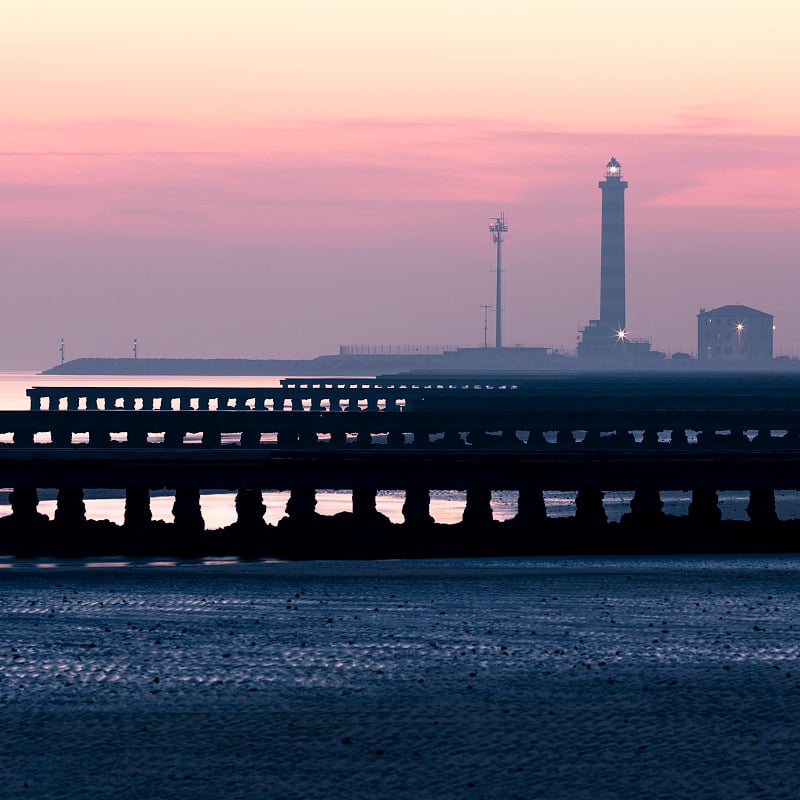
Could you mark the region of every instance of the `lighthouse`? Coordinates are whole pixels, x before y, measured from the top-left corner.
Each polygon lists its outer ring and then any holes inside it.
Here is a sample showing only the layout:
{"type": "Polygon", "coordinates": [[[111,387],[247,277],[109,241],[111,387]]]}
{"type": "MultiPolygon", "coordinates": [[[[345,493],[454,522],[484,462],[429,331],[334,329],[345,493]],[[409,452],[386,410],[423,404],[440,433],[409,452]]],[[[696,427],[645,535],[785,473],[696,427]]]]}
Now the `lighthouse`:
{"type": "Polygon", "coordinates": [[[626,322],[625,273],[625,240],[624,195],[628,183],[622,180],[621,164],[613,156],[606,165],[605,178],[598,185],[602,193],[602,212],[600,265],[601,269],[600,292],[600,327],[624,337],[626,322]]]}
{"type": "Polygon", "coordinates": [[[592,320],[581,330],[578,338],[577,355],[588,360],[612,359],[616,361],[642,358],[651,354],[649,341],[642,339],[632,339],[626,326],[625,243],[624,193],[628,186],[627,182],[622,180],[622,167],[613,156],[606,165],[604,179],[598,183],[602,193],[600,273],[600,319],[592,320]]]}

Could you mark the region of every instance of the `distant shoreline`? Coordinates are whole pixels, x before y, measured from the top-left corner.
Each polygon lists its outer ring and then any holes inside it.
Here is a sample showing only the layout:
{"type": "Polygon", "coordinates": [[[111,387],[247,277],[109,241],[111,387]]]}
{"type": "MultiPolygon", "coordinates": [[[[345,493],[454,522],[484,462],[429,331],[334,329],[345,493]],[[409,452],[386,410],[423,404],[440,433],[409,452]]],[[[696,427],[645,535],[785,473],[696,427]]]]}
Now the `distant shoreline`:
{"type": "Polygon", "coordinates": [[[335,374],[348,375],[365,375],[388,371],[423,369],[435,369],[437,356],[429,355],[414,356],[321,356],[314,359],[159,358],[79,358],[55,366],[43,371],[42,375],[163,375],[258,376],[291,375],[306,376],[335,374]]]}
{"type": "Polygon", "coordinates": [[[469,356],[456,357],[454,353],[413,355],[407,354],[324,355],[311,359],[166,358],[77,358],[41,371],[41,375],[195,375],[218,376],[372,376],[402,372],[461,373],[473,372],[490,373],[537,373],[557,371],[583,371],[588,370],[682,372],[701,370],[705,371],[794,372],[800,369],[800,361],[785,358],[763,361],[702,363],[694,359],[586,361],[562,356],[532,357],[522,348],[504,348],[501,352],[488,348],[469,351],[469,356]]]}

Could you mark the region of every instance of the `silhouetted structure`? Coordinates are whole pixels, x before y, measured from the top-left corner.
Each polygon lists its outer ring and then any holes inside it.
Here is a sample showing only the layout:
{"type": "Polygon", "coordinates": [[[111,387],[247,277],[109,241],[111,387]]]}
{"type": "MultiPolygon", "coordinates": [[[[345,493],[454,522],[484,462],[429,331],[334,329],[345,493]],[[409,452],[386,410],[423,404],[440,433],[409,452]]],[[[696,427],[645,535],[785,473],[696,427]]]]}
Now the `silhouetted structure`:
{"type": "Polygon", "coordinates": [[[767,361],[773,358],[773,315],[739,304],[733,304],[709,310],[701,309],[698,315],[698,358],[702,361],[767,361]]]}
{"type": "Polygon", "coordinates": [[[489,229],[492,234],[492,240],[496,247],[496,331],[495,348],[502,348],[502,339],[502,250],[503,234],[509,230],[504,215],[501,211],[500,217],[491,219],[489,223],[489,229]]]}
{"type": "Polygon", "coordinates": [[[13,487],[11,516],[0,518],[0,552],[22,555],[145,554],[172,552],[187,557],[215,552],[301,558],[410,557],[598,552],[798,551],[800,522],[776,518],[774,490],[795,489],[800,463],[800,375],[706,373],[695,375],[554,374],[528,378],[385,376],[374,379],[285,379],[280,387],[35,387],[28,392],[33,410],[0,412],[0,433],[7,434],[0,461],[0,485],[13,487]],[[199,492],[220,487],[236,490],[237,521],[222,531],[206,531],[199,492]],[[125,526],[86,518],[83,489],[125,490],[125,526]],[[466,505],[461,523],[443,526],[430,518],[430,492],[466,489],[466,505]],[[747,513],[753,524],[720,519],[719,490],[750,491],[747,513]],[[316,490],[352,490],[352,510],[331,517],[315,513],[316,490]],[[543,491],[577,491],[575,517],[561,520],[547,518],[543,491]],[[391,524],[376,508],[376,492],[382,489],[405,491],[404,524],[391,524]],[[285,518],[275,527],[264,523],[263,490],[290,489],[285,518]],[[604,491],[632,491],[631,510],[619,524],[608,522],[603,505],[604,491]],[[517,516],[505,523],[492,519],[491,491],[518,491],[517,516]],[[665,516],[659,492],[692,489],[692,500],[687,517],[665,516]],[[173,523],[152,520],[149,491],[174,490],[173,523]],[[37,513],[38,488],[57,489],[57,508],[52,522],[37,513]]]}
{"type": "Polygon", "coordinates": [[[621,164],[613,156],[605,167],[605,179],[598,184],[602,192],[600,316],[599,320],[591,320],[581,332],[577,349],[579,357],[593,359],[648,356],[650,352],[649,341],[631,339],[626,328],[624,193],[628,186],[627,182],[622,180],[621,164]]]}

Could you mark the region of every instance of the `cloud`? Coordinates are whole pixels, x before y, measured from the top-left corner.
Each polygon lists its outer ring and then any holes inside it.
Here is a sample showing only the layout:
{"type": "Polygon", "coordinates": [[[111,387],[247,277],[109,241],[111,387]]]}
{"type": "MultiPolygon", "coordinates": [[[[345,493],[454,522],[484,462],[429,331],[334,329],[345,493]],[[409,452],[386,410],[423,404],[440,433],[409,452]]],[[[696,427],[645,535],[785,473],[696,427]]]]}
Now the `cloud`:
{"type": "Polygon", "coordinates": [[[0,186],[0,210],[7,219],[42,229],[78,224],[89,230],[124,225],[146,233],[148,225],[196,226],[198,236],[296,236],[301,229],[329,241],[358,223],[376,235],[403,226],[425,225],[425,219],[451,219],[521,207],[550,229],[565,230],[575,221],[596,213],[596,183],[610,154],[618,157],[631,184],[629,199],[657,225],[656,211],[701,208],[727,213],[733,210],[785,210],[798,206],[798,190],[788,176],[800,173],[800,137],[752,134],[708,129],[616,134],[545,130],[518,122],[474,118],[314,120],[309,123],[279,122],[269,126],[216,126],[213,130],[141,120],[141,128],[156,135],[145,142],[128,134],[138,126],[124,119],[76,124],[73,131],[92,135],[71,142],[75,147],[59,148],[51,137],[41,141],[42,149],[7,149],[0,154],[8,157],[0,186]],[[105,147],[91,148],[99,129],[105,138],[105,147]]]}

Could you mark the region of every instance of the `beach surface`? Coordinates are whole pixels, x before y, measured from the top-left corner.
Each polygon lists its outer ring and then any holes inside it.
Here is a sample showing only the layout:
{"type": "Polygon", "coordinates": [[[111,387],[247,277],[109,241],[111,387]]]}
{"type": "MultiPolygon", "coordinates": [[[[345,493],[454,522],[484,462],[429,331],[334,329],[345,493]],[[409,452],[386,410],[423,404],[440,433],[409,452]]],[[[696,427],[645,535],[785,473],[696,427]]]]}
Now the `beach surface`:
{"type": "Polygon", "coordinates": [[[798,798],[800,788],[800,556],[767,557],[601,558],[283,563],[60,563],[4,560],[0,566],[0,795],[5,798],[506,798],[798,798]]]}

